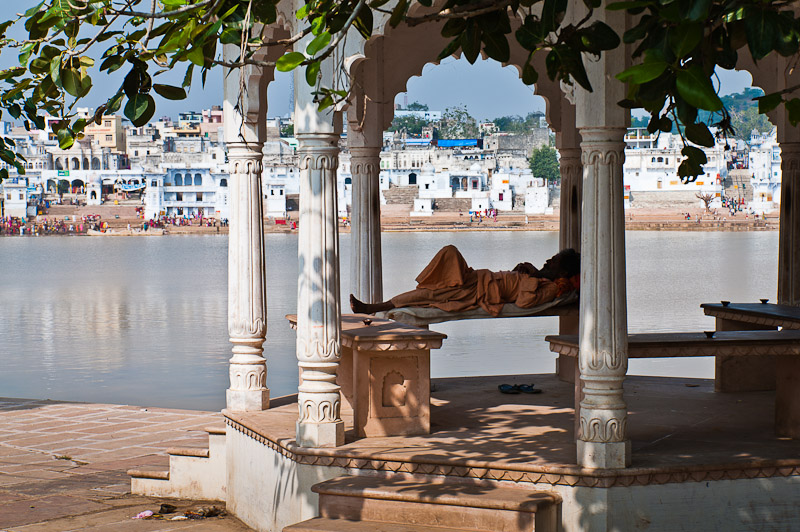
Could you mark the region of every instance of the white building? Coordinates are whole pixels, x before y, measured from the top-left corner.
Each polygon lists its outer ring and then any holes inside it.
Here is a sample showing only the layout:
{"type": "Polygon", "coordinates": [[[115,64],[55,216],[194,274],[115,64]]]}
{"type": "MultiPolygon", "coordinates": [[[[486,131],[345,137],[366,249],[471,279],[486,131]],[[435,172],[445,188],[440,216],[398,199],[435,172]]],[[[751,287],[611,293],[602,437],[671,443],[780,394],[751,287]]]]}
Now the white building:
{"type": "Polygon", "coordinates": [[[175,217],[186,217],[200,215],[221,220],[229,218],[228,174],[205,168],[168,168],[166,174],[146,176],[147,182],[145,197],[145,218],[150,219],[162,216],[175,217]]]}
{"type": "Polygon", "coordinates": [[[724,144],[718,144],[712,148],[703,148],[708,162],[703,166],[704,174],[698,177],[694,182],[684,183],[678,175],[678,167],[684,158],[681,154],[682,144],[679,137],[668,133],[654,135],[641,128],[632,128],[625,137],[626,143],[624,168],[623,172],[626,191],[630,191],[631,206],[637,206],[637,192],[642,197],[655,198],[662,197],[665,204],[678,198],[702,205],[701,200],[695,197],[697,193],[710,194],[714,195],[716,205],[720,205],[720,197],[723,190],[723,182],[727,174],[724,144]]]}
{"type": "Polygon", "coordinates": [[[751,137],[751,145],[749,155],[749,168],[751,172],[751,185],[754,197],[748,206],[751,211],[758,213],[770,213],[780,204],[780,194],[782,176],[781,169],[781,150],[777,140],[777,129],[773,129],[770,133],[761,135],[754,131],[751,137]]]}
{"type": "Polygon", "coordinates": [[[27,210],[28,204],[28,183],[26,178],[22,177],[9,177],[0,184],[2,188],[3,200],[3,210],[2,215],[8,217],[25,218],[28,214],[27,210]]]}

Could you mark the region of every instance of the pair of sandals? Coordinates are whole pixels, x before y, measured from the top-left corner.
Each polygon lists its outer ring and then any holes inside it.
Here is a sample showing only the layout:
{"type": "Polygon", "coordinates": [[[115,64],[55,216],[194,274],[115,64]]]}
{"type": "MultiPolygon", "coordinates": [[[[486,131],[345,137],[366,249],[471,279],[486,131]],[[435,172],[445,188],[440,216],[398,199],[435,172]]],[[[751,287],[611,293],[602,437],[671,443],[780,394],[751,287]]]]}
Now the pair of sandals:
{"type": "Polygon", "coordinates": [[[508,394],[520,394],[518,393],[537,394],[542,393],[541,389],[534,388],[534,384],[499,384],[498,389],[501,393],[508,394]]]}

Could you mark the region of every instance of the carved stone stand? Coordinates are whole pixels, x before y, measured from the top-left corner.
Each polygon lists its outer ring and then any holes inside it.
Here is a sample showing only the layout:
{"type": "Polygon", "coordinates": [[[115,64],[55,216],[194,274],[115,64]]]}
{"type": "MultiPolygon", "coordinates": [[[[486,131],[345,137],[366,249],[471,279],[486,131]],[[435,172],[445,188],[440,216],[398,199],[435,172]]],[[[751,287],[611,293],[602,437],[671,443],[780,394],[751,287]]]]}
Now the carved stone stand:
{"type": "Polygon", "coordinates": [[[335,382],[340,359],[340,284],[336,170],[338,163],[338,134],[332,133],[298,133],[300,164],[300,226],[298,248],[299,259],[297,364],[301,368],[302,382],[298,390],[299,418],[297,424],[296,437],[298,445],[305,447],[332,447],[344,444],[344,425],[340,413],[340,388],[335,382]]]}
{"type": "Polygon", "coordinates": [[[579,362],[583,396],[580,402],[580,432],[578,442],[578,464],[585,467],[609,469],[627,467],[630,459],[630,443],[626,435],[627,407],[623,397],[623,383],[627,370],[627,338],[623,191],[622,178],[625,128],[586,128],[581,128],[584,176],[582,226],[582,267],[580,313],[583,318],[580,324],[580,351],[579,362]]]}
{"type": "Polygon", "coordinates": [[[230,210],[228,302],[228,327],[233,356],[230,360],[230,386],[226,395],[228,409],[236,411],[258,411],[269,408],[269,391],[266,385],[266,362],[263,356],[263,345],[266,334],[266,294],[261,182],[262,164],[262,143],[229,143],[230,179],[230,210]]]}

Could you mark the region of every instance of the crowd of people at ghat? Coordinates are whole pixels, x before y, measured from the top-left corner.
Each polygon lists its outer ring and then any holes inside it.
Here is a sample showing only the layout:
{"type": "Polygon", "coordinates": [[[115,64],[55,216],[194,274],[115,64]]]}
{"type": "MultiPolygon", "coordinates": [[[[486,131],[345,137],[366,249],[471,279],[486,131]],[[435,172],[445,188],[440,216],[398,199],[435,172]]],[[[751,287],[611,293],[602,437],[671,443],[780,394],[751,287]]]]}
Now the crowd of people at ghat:
{"type": "Polygon", "coordinates": [[[25,219],[14,217],[0,217],[0,235],[5,236],[59,235],[70,234],[82,234],[95,224],[99,223],[99,216],[93,216],[89,215],[73,220],[44,219],[33,221],[26,221],[25,219]]]}

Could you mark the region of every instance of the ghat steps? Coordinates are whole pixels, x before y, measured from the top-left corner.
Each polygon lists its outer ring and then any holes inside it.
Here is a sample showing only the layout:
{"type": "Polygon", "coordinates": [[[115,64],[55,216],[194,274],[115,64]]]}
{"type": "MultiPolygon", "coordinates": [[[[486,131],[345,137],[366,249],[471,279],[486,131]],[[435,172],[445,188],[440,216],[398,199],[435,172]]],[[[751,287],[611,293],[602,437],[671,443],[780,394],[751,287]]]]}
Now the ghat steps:
{"type": "Polygon", "coordinates": [[[449,532],[453,531],[498,532],[548,532],[557,530],[558,511],[562,500],[557,494],[529,489],[504,487],[494,483],[468,483],[398,475],[389,477],[359,476],[339,477],[316,485],[311,489],[319,495],[319,517],[284,528],[284,532],[357,532],[364,531],[387,532],[449,532]]]}
{"type": "Polygon", "coordinates": [[[128,475],[132,478],[131,490],[133,494],[154,497],[164,497],[188,499],[225,501],[226,497],[226,458],[225,445],[226,433],[224,428],[211,427],[205,429],[209,437],[209,445],[208,449],[196,448],[170,448],[166,450],[169,457],[169,470],[129,470],[128,475]]]}
{"type": "Polygon", "coordinates": [[[409,186],[390,186],[390,188],[382,191],[382,193],[388,205],[397,204],[405,204],[409,205],[413,204],[418,195],[418,185],[411,185],[409,186]]]}

